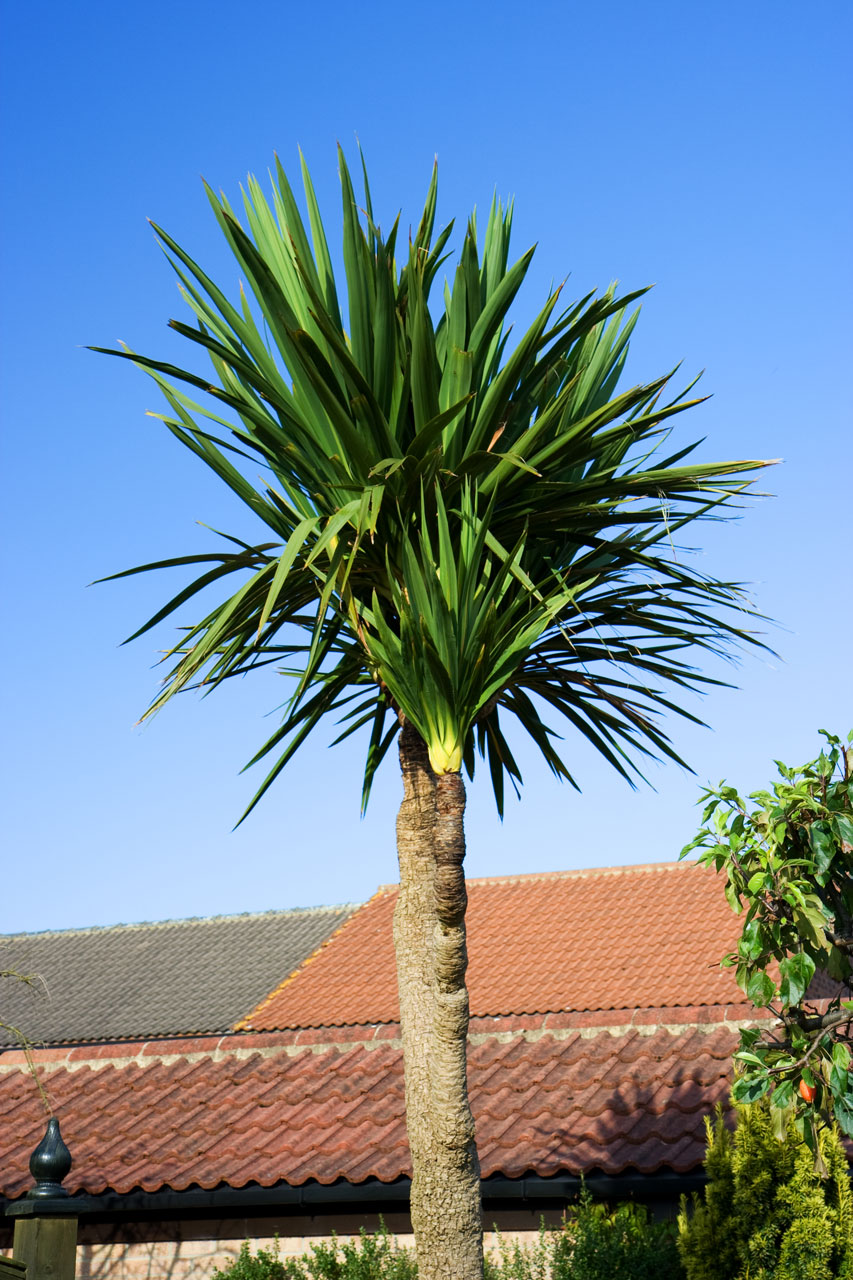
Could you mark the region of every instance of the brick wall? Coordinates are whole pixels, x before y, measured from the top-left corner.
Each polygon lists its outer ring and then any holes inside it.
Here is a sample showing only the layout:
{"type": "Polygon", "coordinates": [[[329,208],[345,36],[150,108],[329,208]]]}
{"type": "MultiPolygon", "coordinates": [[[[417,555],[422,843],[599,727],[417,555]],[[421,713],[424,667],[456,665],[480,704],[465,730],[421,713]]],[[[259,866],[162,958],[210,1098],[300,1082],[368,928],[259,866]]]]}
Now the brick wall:
{"type": "MultiPolygon", "coordinates": [[[[243,1240],[202,1241],[192,1240],[180,1242],[153,1241],[124,1244],[81,1245],[78,1249],[77,1280],[201,1280],[211,1275],[216,1268],[223,1268],[239,1254],[243,1240]]],[[[328,1236],[302,1236],[278,1239],[279,1256],[283,1259],[297,1257],[308,1251],[312,1242],[328,1242],[328,1236]]],[[[263,1248],[272,1252],[275,1247],[275,1237],[251,1240],[252,1249],[263,1248]]],[[[536,1238],[537,1232],[514,1233],[514,1238],[521,1238],[525,1243],[536,1238]]],[[[486,1233],[486,1248],[495,1246],[493,1233],[486,1233]]],[[[400,1236],[400,1244],[413,1245],[413,1236],[400,1236]]],[[[341,1240],[350,1238],[341,1234],[341,1240]]]]}
{"type": "MultiPolygon", "coordinates": [[[[379,1229],[377,1216],[349,1214],[331,1217],[233,1218],[210,1224],[200,1221],[127,1223],[80,1225],[76,1280],[204,1280],[234,1259],[247,1239],[255,1252],[259,1247],[273,1252],[277,1244],[281,1259],[298,1257],[309,1252],[311,1243],[328,1243],[333,1227],[342,1241],[357,1237],[362,1224],[369,1233],[379,1229]]],[[[538,1235],[539,1212],[516,1210],[494,1214],[504,1239],[532,1242],[538,1235]]],[[[407,1213],[385,1215],[387,1229],[403,1246],[414,1247],[407,1213]]],[[[488,1231],[485,1238],[487,1250],[496,1248],[496,1233],[488,1231]]],[[[559,1214],[553,1214],[548,1225],[558,1225],[559,1214]]]]}

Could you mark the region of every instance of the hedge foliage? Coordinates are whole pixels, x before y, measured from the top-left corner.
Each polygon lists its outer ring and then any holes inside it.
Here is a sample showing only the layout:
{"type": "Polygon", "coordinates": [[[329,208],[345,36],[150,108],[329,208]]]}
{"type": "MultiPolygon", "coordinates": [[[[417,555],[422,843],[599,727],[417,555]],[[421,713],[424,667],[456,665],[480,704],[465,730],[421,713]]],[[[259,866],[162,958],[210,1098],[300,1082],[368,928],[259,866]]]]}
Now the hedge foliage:
{"type": "Polygon", "coordinates": [[[792,1117],[783,1142],[775,1136],[769,1105],[765,1101],[737,1108],[737,1122],[733,1135],[725,1126],[720,1107],[714,1121],[707,1120],[708,1142],[706,1169],[709,1179],[703,1197],[694,1196],[692,1211],[684,1200],[679,1218],[679,1248],[688,1280],[853,1280],[853,1206],[847,1160],[836,1127],[821,1129],[818,1139],[824,1170],[817,1172],[814,1155],[799,1136],[792,1117]]]}
{"type": "Polygon", "coordinates": [[[272,1253],[262,1249],[252,1255],[248,1242],[244,1243],[236,1260],[223,1270],[216,1270],[210,1280],[416,1280],[417,1268],[413,1252],[401,1247],[383,1225],[374,1236],[362,1230],[359,1238],[349,1241],[339,1241],[333,1232],[329,1243],[311,1244],[310,1252],[297,1259],[280,1260],[277,1240],[272,1253]]]}

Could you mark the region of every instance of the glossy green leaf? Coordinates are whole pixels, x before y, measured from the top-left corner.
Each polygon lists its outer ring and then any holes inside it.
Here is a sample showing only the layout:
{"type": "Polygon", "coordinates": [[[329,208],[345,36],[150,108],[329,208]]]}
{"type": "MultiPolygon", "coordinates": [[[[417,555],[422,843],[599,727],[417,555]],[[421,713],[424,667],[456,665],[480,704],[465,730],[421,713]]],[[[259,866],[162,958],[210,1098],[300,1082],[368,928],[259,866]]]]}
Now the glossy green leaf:
{"type": "Polygon", "coordinates": [[[732,1088],[732,1096],[734,1101],[744,1104],[749,1104],[755,1102],[766,1094],[770,1087],[770,1079],[764,1075],[754,1075],[752,1076],[740,1076],[736,1078],[732,1088]]]}
{"type": "Polygon", "coordinates": [[[776,995],[776,986],[768,974],[761,970],[750,975],[746,987],[746,993],[751,1002],[758,1007],[766,1007],[776,995]]]}
{"type": "Polygon", "coordinates": [[[835,1099],[834,1110],[834,1115],[843,1134],[848,1138],[853,1138],[853,1096],[848,1093],[835,1099]]]}
{"type": "Polygon", "coordinates": [[[796,1005],[802,1000],[815,972],[816,967],[813,959],[804,952],[799,952],[784,959],[780,962],[780,980],[779,995],[783,1004],[796,1005]]]}

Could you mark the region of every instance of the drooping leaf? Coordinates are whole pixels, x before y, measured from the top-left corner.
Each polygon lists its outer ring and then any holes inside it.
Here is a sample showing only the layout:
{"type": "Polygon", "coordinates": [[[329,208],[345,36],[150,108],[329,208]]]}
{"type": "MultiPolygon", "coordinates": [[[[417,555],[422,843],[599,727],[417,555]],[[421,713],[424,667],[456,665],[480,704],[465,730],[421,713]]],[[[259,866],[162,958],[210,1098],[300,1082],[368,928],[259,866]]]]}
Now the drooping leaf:
{"type": "Polygon", "coordinates": [[[804,952],[799,952],[784,959],[780,962],[780,972],[781,978],[779,990],[780,999],[784,1004],[793,1005],[797,1004],[802,1000],[815,972],[815,964],[811,957],[804,952]]]}
{"type": "Polygon", "coordinates": [[[758,1007],[764,1007],[769,1004],[776,994],[776,987],[770,976],[762,969],[750,975],[746,988],[746,993],[751,1002],[758,1007]]]}

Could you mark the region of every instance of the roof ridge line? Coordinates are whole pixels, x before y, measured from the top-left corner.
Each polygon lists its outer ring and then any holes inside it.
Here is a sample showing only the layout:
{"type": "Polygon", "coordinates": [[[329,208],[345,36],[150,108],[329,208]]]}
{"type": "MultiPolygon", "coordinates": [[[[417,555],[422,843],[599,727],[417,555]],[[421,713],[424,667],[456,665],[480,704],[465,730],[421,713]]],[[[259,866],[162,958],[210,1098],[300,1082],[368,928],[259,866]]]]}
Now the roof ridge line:
{"type": "MultiPolygon", "coordinates": [[[[50,1059],[36,1058],[36,1068],[50,1072],[61,1070],[72,1072],[88,1067],[93,1070],[109,1067],[119,1070],[132,1066],[143,1068],[159,1064],[169,1065],[175,1062],[221,1062],[228,1058],[247,1059],[253,1055],[268,1058],[283,1054],[291,1058],[306,1053],[317,1055],[332,1050],[342,1053],[361,1048],[370,1052],[386,1048],[399,1049],[403,1043],[400,1036],[384,1039],[330,1040],[316,1043],[296,1043],[292,1041],[266,1045],[241,1043],[240,1035],[219,1037],[215,1048],[157,1053],[144,1051],[157,1042],[140,1041],[131,1046],[136,1052],[124,1056],[71,1059],[69,1049],[65,1055],[50,1059]]],[[[644,1039],[663,1031],[677,1037],[693,1033],[710,1034],[724,1030],[736,1031],[743,1027],[754,1026],[759,1019],[752,1017],[685,1024],[662,1021],[651,1024],[615,1023],[584,1027],[550,1028],[517,1028],[471,1033],[467,1041],[472,1047],[490,1042],[509,1043],[515,1040],[534,1044],[543,1039],[566,1040],[575,1035],[584,1041],[604,1034],[616,1038],[635,1034],[644,1039]]],[[[23,1071],[27,1068],[22,1062],[4,1064],[0,1054],[0,1076],[23,1071]]],[[[256,1033],[274,1037],[277,1033],[256,1033]]]]}
{"type": "MultiPolygon", "coordinates": [[[[544,880],[582,878],[630,873],[646,873],[668,870],[678,870],[701,865],[696,860],[677,860],[653,863],[631,864],[534,872],[507,873],[502,875],[475,877],[466,877],[466,886],[498,884],[511,884],[521,881],[531,882],[544,880]]],[[[391,892],[400,888],[397,882],[379,886],[379,892],[391,892]]]]}
{"type": "Polygon", "coordinates": [[[201,916],[178,917],[152,921],[120,922],[108,925],[74,926],[62,929],[50,929],[9,933],[0,933],[0,944],[19,940],[73,935],[103,934],[112,932],[162,928],[177,925],[209,925],[226,921],[237,921],[295,915],[329,914],[345,910],[356,911],[366,904],[361,902],[324,904],[307,907],[272,908],[260,911],[251,911],[201,916]]]}

